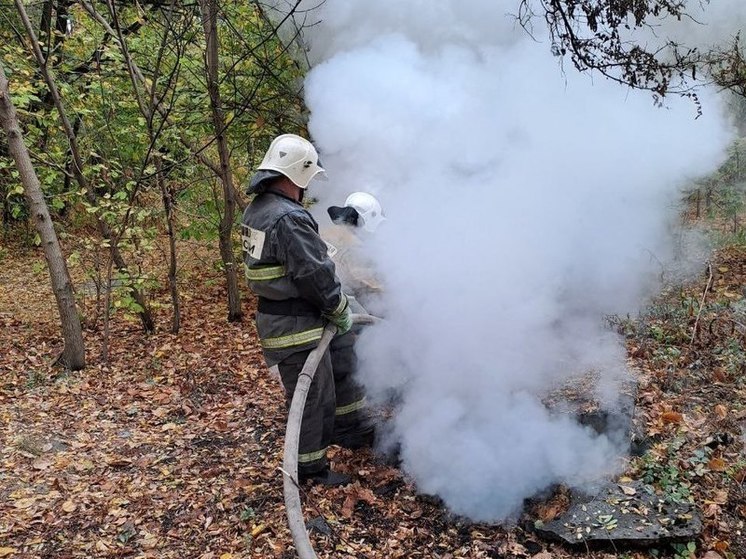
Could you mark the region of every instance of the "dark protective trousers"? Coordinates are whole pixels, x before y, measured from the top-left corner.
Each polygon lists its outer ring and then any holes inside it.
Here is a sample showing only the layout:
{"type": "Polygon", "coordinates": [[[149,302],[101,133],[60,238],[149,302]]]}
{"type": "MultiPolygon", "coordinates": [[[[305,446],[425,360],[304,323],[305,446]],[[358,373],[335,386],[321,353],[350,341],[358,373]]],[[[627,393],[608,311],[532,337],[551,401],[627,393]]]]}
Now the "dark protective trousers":
{"type": "MultiPolygon", "coordinates": [[[[371,444],[372,428],[364,403],[363,389],[353,380],[357,365],[357,358],[354,351],[355,335],[349,332],[334,339],[322,358],[310,387],[303,414],[299,440],[298,471],[300,476],[313,474],[327,467],[326,449],[332,443],[351,448],[357,448],[371,444]]],[[[277,364],[285,391],[287,408],[289,408],[299,375],[311,350],[294,353],[277,364]]]]}
{"type": "Polygon", "coordinates": [[[330,349],[336,396],[336,404],[333,443],[350,448],[357,448],[372,444],[372,426],[365,405],[364,391],[355,379],[358,363],[354,348],[357,335],[351,331],[343,335],[335,337],[331,342],[330,349]]]}
{"type": "MultiPolygon", "coordinates": [[[[333,441],[336,405],[334,380],[330,353],[328,349],[321,360],[309,390],[303,414],[299,440],[298,469],[298,476],[307,476],[324,470],[328,464],[326,456],[327,448],[333,441]]],[[[294,353],[277,364],[286,393],[286,403],[289,409],[299,375],[311,350],[294,353]]]]}

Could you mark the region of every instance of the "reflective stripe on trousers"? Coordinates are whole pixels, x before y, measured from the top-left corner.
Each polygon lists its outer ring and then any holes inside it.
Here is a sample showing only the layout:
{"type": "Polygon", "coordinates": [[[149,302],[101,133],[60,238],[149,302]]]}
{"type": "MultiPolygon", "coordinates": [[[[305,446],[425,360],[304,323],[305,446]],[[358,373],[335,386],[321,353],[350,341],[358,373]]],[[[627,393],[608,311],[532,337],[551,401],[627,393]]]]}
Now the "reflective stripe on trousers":
{"type": "Polygon", "coordinates": [[[326,447],[318,451],[309,453],[302,454],[298,454],[298,463],[307,463],[316,461],[322,458],[326,455],[327,449],[326,447]]]}
{"type": "MultiPolygon", "coordinates": [[[[329,352],[327,350],[322,357],[308,392],[300,428],[298,454],[298,472],[300,476],[321,471],[327,464],[326,450],[333,440],[336,404],[334,385],[329,352]]],[[[278,364],[285,391],[286,403],[290,404],[301,372],[312,349],[295,352],[278,364]]]]}
{"type": "Polygon", "coordinates": [[[336,408],[335,415],[339,416],[349,414],[359,410],[365,407],[365,398],[361,399],[344,406],[338,407],[336,408]]]}

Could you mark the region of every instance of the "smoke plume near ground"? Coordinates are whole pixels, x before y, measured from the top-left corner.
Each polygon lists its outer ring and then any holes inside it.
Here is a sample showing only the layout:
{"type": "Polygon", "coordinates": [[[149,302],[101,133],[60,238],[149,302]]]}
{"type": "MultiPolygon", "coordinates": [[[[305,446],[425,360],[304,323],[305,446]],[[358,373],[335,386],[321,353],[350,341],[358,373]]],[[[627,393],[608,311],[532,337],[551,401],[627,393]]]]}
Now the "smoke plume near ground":
{"type": "Polygon", "coordinates": [[[617,383],[626,376],[624,342],[603,327],[604,314],[635,312],[655,287],[661,264],[672,257],[671,230],[682,183],[716,169],[730,135],[715,98],[703,93],[704,116],[695,121],[696,109],[691,102],[669,99],[665,108],[655,108],[649,95],[632,92],[598,78],[563,71],[536,27],[537,43],[514,25],[515,1],[478,0],[425,2],[328,0],[309,17],[321,22],[306,31],[313,65],[305,84],[311,131],[331,181],[316,186],[312,194],[337,205],[353,190],[367,190],[381,198],[388,220],[366,243],[385,283],[385,324],[369,330],[360,340],[361,375],[372,397],[399,390],[402,405],[394,420],[392,436],[401,443],[403,467],[423,492],[439,494],[452,510],[478,520],[504,520],[516,512],[526,498],[558,481],[583,488],[616,469],[620,447],[563,415],[549,412],[540,400],[547,390],[575,374],[595,369],[601,377],[599,397],[613,408],[617,383]]]}

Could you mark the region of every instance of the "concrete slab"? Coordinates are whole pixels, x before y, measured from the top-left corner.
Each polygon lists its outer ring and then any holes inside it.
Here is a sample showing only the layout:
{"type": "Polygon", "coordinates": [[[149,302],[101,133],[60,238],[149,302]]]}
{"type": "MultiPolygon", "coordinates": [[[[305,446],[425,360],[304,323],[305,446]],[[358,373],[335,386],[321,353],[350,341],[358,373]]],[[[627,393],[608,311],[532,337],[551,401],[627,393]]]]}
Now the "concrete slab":
{"type": "Polygon", "coordinates": [[[535,526],[535,530],[541,537],[575,546],[584,546],[612,545],[621,547],[630,546],[644,546],[696,539],[702,531],[702,518],[693,505],[667,502],[661,497],[650,493],[650,489],[639,481],[621,484],[610,484],[592,497],[574,496],[567,511],[553,521],[535,526]]]}

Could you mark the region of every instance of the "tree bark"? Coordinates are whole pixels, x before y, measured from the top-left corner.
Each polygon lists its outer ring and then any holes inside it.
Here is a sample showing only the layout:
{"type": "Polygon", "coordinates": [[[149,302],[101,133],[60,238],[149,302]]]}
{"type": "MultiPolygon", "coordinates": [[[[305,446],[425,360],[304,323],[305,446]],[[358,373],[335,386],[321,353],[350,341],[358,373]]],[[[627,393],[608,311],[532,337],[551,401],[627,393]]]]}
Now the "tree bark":
{"type": "Polygon", "coordinates": [[[235,258],[232,239],[236,202],[234,196],[233,178],[230,163],[230,154],[225,133],[225,120],[219,88],[219,52],[217,22],[218,5],[216,0],[199,0],[207,48],[205,55],[205,66],[214,130],[220,161],[220,167],[218,175],[223,187],[224,208],[220,223],[219,236],[220,253],[224,264],[228,295],[228,321],[241,321],[242,314],[235,258]]]}
{"type": "Polygon", "coordinates": [[[11,102],[7,79],[0,63],[0,123],[8,138],[9,150],[15,162],[21,178],[30,211],[41,240],[50,275],[50,279],[60,315],[64,345],[64,349],[59,361],[66,367],[73,370],[79,370],[85,368],[85,351],[81,325],[75,302],[74,292],[64,256],[45,201],[39,180],[24,142],[15,108],[11,102]]]}
{"type": "Polygon", "coordinates": [[[163,174],[161,156],[155,155],[154,160],[156,168],[156,180],[161,191],[166,219],[168,239],[169,239],[169,265],[168,278],[173,309],[172,327],[171,330],[174,334],[178,333],[180,329],[180,304],[177,280],[177,253],[175,233],[175,215],[173,206],[174,202],[173,197],[173,191],[169,186],[163,174]]]}
{"type": "MultiPolygon", "coordinates": [[[[72,125],[68,117],[51,71],[41,50],[34,30],[27,14],[23,0],[15,0],[16,8],[26,30],[32,49],[40,70],[51,95],[70,145],[73,164],[73,173],[79,186],[85,193],[87,199],[92,205],[97,206],[97,198],[83,173],[83,163],[77,143],[77,138],[72,125]]],[[[107,223],[101,219],[97,219],[97,225],[102,237],[110,242],[112,257],[117,270],[122,271],[129,277],[127,266],[118,247],[118,240],[107,223]]],[[[153,332],[156,328],[144,294],[134,286],[130,286],[130,291],[134,299],[143,310],[139,314],[145,332],[153,332]]]]}
{"type": "Polygon", "coordinates": [[[39,27],[39,36],[45,58],[49,58],[49,51],[51,50],[48,46],[51,42],[51,26],[52,16],[55,0],[45,0],[42,10],[42,14],[39,27]]]}

